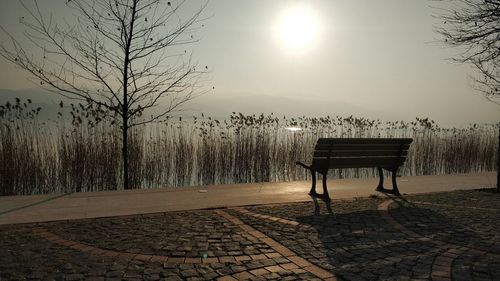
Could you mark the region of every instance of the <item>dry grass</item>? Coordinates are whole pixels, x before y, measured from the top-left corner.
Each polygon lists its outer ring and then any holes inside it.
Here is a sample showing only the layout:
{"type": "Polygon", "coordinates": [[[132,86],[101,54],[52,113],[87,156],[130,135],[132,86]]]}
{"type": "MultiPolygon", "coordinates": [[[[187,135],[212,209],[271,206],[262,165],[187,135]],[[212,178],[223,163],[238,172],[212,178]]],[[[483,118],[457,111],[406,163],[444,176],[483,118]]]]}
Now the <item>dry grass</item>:
{"type": "MultiPolygon", "coordinates": [[[[185,121],[176,120],[166,124],[157,124],[132,131],[130,139],[131,185],[136,188],[149,188],[215,184],[258,182],[289,181],[306,179],[309,175],[305,169],[295,166],[296,160],[309,161],[318,137],[410,137],[414,139],[407,161],[401,175],[418,175],[494,171],[496,167],[498,136],[498,127],[493,125],[475,125],[462,129],[445,129],[437,127],[431,120],[418,118],[415,122],[383,122],[354,117],[296,118],[278,118],[272,115],[249,116],[233,113],[228,120],[214,120],[210,117],[185,121]],[[293,133],[284,128],[296,125],[304,129],[293,133]]],[[[78,112],[74,107],[70,113],[73,118],[71,124],[65,124],[60,117],[56,130],[38,121],[38,111],[16,100],[13,104],[0,106],[0,195],[49,193],[58,192],[111,190],[120,189],[122,173],[120,134],[105,118],[92,119],[82,110],[78,112]]],[[[347,169],[332,171],[332,177],[369,177],[376,176],[374,169],[347,169]]]]}

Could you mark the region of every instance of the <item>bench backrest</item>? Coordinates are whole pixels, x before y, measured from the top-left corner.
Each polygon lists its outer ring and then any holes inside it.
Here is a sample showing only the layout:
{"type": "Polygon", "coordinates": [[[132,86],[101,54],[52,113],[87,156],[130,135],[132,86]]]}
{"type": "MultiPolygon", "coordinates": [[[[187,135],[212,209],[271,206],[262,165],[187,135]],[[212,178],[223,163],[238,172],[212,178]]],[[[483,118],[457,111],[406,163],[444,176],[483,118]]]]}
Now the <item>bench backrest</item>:
{"type": "Polygon", "coordinates": [[[412,141],[412,138],[320,138],[315,147],[312,164],[315,167],[320,170],[332,168],[360,168],[379,167],[394,170],[403,164],[407,157],[409,148],[412,141]]]}

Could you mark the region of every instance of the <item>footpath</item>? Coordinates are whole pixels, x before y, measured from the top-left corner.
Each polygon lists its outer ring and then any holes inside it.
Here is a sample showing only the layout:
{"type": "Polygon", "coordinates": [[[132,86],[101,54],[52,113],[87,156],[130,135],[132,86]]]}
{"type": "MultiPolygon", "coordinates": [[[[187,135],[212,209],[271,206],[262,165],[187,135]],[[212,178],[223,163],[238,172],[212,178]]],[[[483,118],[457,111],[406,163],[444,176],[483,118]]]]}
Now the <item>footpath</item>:
{"type": "Polygon", "coordinates": [[[169,190],[149,190],[42,196],[20,196],[0,198],[0,280],[213,280],[226,281],[249,280],[500,280],[500,193],[494,188],[496,175],[492,173],[400,178],[398,184],[404,196],[396,197],[374,192],[377,179],[357,180],[333,180],[329,185],[333,201],[328,203],[308,197],[309,182],[215,186],[169,190]]]}
{"type": "MultiPolygon", "coordinates": [[[[0,197],[0,225],[22,223],[117,216],[187,210],[267,204],[310,201],[308,194],[310,187],[310,181],[297,181],[293,182],[223,185],[177,188],[79,193],[25,196],[14,196],[0,197]]],[[[398,185],[402,194],[411,194],[491,187],[496,185],[496,174],[491,172],[484,173],[430,176],[404,177],[398,178],[398,185]]],[[[328,184],[331,199],[346,199],[358,197],[367,197],[376,193],[375,188],[378,183],[378,178],[370,179],[329,179],[328,184]]],[[[317,191],[321,192],[320,182],[317,191]]]]}

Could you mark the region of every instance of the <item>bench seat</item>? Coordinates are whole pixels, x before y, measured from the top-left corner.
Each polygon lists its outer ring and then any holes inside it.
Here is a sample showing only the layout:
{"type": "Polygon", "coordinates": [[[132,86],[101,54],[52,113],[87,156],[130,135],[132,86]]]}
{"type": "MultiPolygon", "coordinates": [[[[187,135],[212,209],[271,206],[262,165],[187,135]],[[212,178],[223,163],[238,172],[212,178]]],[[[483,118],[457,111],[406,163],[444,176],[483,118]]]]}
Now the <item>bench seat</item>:
{"type": "Polygon", "coordinates": [[[410,138],[319,138],[315,147],[311,165],[298,161],[295,163],[311,171],[312,185],[310,195],[321,197],[325,200],[330,200],[326,184],[327,173],[329,169],[359,168],[377,168],[379,173],[380,180],[376,190],[378,191],[391,193],[396,195],[400,195],[396,181],[396,176],[399,169],[405,162],[412,139],[410,138]],[[384,180],[383,173],[383,169],[392,172],[392,179],[393,189],[385,189],[383,185],[384,180]],[[322,174],[323,194],[316,194],[316,173],[322,174]]]}

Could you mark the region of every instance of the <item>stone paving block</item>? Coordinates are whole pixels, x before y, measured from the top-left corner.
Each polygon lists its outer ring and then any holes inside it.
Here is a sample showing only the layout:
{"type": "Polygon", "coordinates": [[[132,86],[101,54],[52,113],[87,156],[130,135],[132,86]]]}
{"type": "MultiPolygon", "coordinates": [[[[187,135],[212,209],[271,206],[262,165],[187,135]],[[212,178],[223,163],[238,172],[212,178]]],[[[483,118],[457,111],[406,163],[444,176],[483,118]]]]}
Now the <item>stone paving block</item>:
{"type": "Polygon", "coordinates": [[[449,251],[446,252],[441,255],[444,257],[445,257],[449,258],[453,260],[460,256],[460,254],[453,253],[449,251]]]}
{"type": "Polygon", "coordinates": [[[449,277],[451,274],[451,268],[446,266],[433,266],[432,272],[431,274],[432,276],[443,277],[449,277]]]}
{"type": "Polygon", "coordinates": [[[230,276],[225,276],[217,278],[217,281],[237,281],[239,280],[235,278],[230,276]]]}
{"type": "Polygon", "coordinates": [[[185,259],[186,258],[180,257],[169,257],[167,261],[165,262],[168,264],[180,264],[184,263],[185,259]]]}
{"type": "Polygon", "coordinates": [[[269,253],[265,254],[268,258],[272,258],[281,257],[281,254],[275,252],[273,253],[269,253]]]}
{"type": "Polygon", "coordinates": [[[74,245],[78,244],[78,242],[69,240],[68,240],[65,242],[60,244],[66,247],[70,247],[74,245]]]}
{"type": "Polygon", "coordinates": [[[432,280],[435,281],[451,281],[452,279],[448,277],[432,276],[432,280]]]}
{"type": "Polygon", "coordinates": [[[94,248],[94,249],[90,251],[89,250],[90,254],[100,256],[106,253],[108,251],[98,248],[94,248]]]}
{"type": "Polygon", "coordinates": [[[281,257],[278,257],[271,259],[278,264],[282,264],[289,263],[289,260],[287,258],[281,257]]]}
{"type": "Polygon", "coordinates": [[[106,257],[115,257],[119,255],[120,253],[118,252],[106,250],[106,252],[105,250],[102,254],[101,252],[101,256],[106,257]]]}
{"type": "Polygon", "coordinates": [[[271,247],[279,253],[285,257],[294,256],[295,254],[295,253],[291,251],[287,248],[281,245],[276,245],[271,247]]]}
{"type": "Polygon", "coordinates": [[[226,276],[230,275],[234,273],[231,269],[231,268],[227,266],[224,266],[216,270],[217,273],[222,276],[226,276]]]}
{"type": "Polygon", "coordinates": [[[240,225],[240,226],[244,231],[249,232],[254,231],[255,229],[248,225],[240,225]]]}
{"type": "Polygon", "coordinates": [[[288,257],[287,257],[291,262],[299,266],[300,267],[304,267],[312,265],[309,262],[303,258],[296,256],[290,256],[288,257]]]}
{"type": "MultiPolygon", "coordinates": [[[[95,250],[97,250],[97,248],[92,246],[87,245],[83,245],[79,250],[83,252],[91,252],[95,250]]],[[[131,258],[136,255],[134,254],[135,255],[130,255],[132,256],[131,258]]],[[[127,254],[122,254],[124,255],[120,255],[123,256],[127,254]]]]}
{"type": "Polygon", "coordinates": [[[163,256],[152,255],[152,256],[150,260],[152,262],[164,263],[165,262],[169,259],[167,258],[169,257],[163,256]]]}
{"type": "Polygon", "coordinates": [[[253,236],[257,238],[263,238],[267,237],[266,235],[261,232],[256,230],[253,230],[248,232],[253,236]]]}
{"type": "Polygon", "coordinates": [[[279,272],[284,270],[283,268],[277,265],[272,265],[274,266],[269,266],[265,267],[266,270],[272,273],[274,273],[279,272]]]}
{"type": "Polygon", "coordinates": [[[258,261],[264,266],[269,266],[276,265],[276,262],[272,259],[265,259],[258,261]]]}
{"type": "Polygon", "coordinates": [[[297,264],[293,263],[288,263],[284,264],[279,265],[286,270],[290,270],[292,269],[299,268],[299,266],[297,264]]]}
{"type": "Polygon", "coordinates": [[[316,276],[323,279],[333,277],[333,274],[317,266],[313,265],[305,267],[303,267],[303,269],[312,273],[316,276]]]}
{"type": "Polygon", "coordinates": [[[454,248],[450,249],[447,252],[447,253],[457,255],[461,255],[463,253],[464,249],[454,248]]]}
{"type": "Polygon", "coordinates": [[[232,277],[238,280],[246,280],[250,279],[255,275],[253,275],[246,271],[242,271],[244,272],[235,273],[237,274],[232,275],[232,277]]]}
{"type": "Polygon", "coordinates": [[[219,259],[216,257],[208,257],[210,258],[206,258],[202,259],[202,263],[210,264],[219,263],[219,259]]]}
{"type": "Polygon", "coordinates": [[[269,271],[267,271],[267,270],[263,268],[258,268],[260,269],[256,269],[249,271],[252,275],[259,276],[264,275],[269,273],[269,271]]]}
{"type": "Polygon", "coordinates": [[[185,278],[193,277],[198,276],[198,272],[194,269],[188,269],[181,271],[181,276],[185,278]]]}
{"type": "Polygon", "coordinates": [[[451,267],[451,266],[453,262],[454,258],[447,257],[443,255],[442,255],[438,257],[437,257],[434,262],[435,265],[446,267],[451,267]]]}
{"type": "Polygon", "coordinates": [[[224,257],[219,257],[219,262],[222,263],[235,263],[236,261],[235,257],[231,256],[222,256],[224,257]]]}
{"type": "Polygon", "coordinates": [[[193,264],[198,264],[202,263],[202,259],[200,258],[185,258],[185,259],[184,263],[193,264]]]}
{"type": "Polygon", "coordinates": [[[253,259],[249,256],[244,255],[242,256],[237,256],[236,255],[235,260],[239,262],[244,261],[248,261],[253,259]]]}
{"type": "Polygon", "coordinates": [[[302,274],[308,272],[301,268],[295,268],[290,271],[294,272],[296,274],[302,274]]]}
{"type": "Polygon", "coordinates": [[[87,277],[86,276],[85,281],[105,281],[105,278],[101,276],[92,276],[91,277],[87,277]]]}
{"type": "Polygon", "coordinates": [[[267,258],[264,254],[261,254],[257,255],[251,255],[249,256],[253,259],[251,260],[262,260],[267,258]]]}

